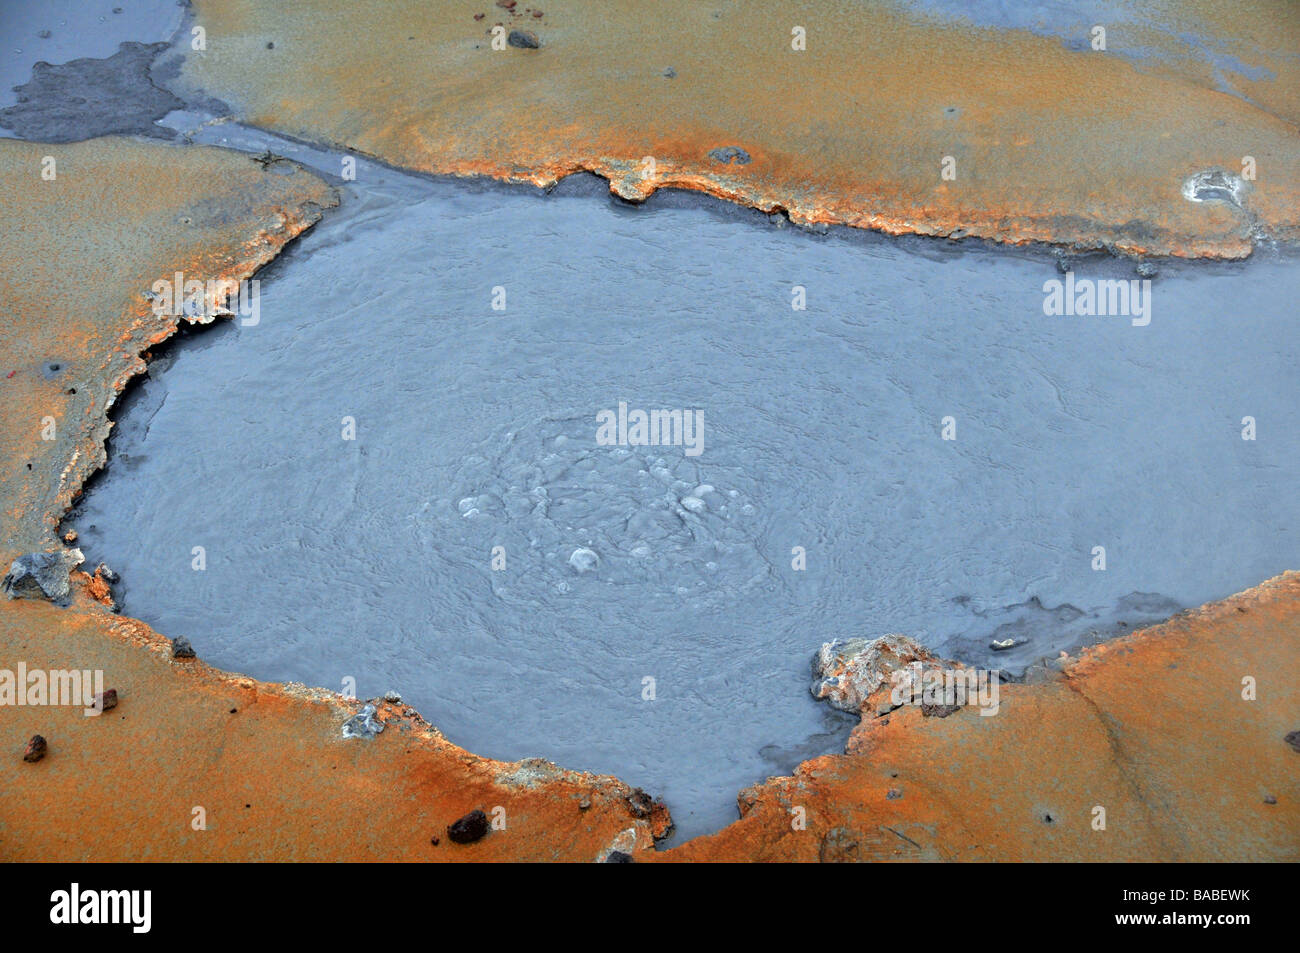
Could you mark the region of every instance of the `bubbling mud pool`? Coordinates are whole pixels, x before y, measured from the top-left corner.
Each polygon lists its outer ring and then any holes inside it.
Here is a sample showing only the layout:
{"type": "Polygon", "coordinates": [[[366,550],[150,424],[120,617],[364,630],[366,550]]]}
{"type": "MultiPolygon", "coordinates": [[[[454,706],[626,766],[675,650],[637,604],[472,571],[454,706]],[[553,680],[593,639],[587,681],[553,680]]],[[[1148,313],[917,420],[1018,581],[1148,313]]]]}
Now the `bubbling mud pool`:
{"type": "MultiPolygon", "coordinates": [[[[119,571],[122,608],[170,636],[188,636],[208,662],[264,679],[300,681],[372,697],[394,688],[458,745],[497,759],[543,756],[567,767],[612,773],[667,799],[682,837],[720,828],[736,816],[736,790],[841,745],[850,720],[810,698],[809,658],[823,640],[901,632],[960,660],[1017,674],[1035,660],[1154,621],[1300,565],[1294,473],[1300,458],[1300,388],[1292,310],[1300,289],[1295,263],[1265,253],[1245,265],[1168,264],[1151,285],[1151,319],[1044,315],[1044,282],[1059,277],[1050,255],[778,227],[761,216],[670,193],[629,209],[576,178],[551,193],[407,177],[366,164],[340,207],[262,274],[257,325],[226,322],[169,347],[120,406],[107,467],[69,518],[88,556],[119,571]],[[700,412],[703,448],[600,444],[597,415],[620,406],[700,412]],[[1257,439],[1242,440],[1243,417],[1255,418],[1257,439]]],[[[1079,278],[1134,278],[1132,262],[1080,262],[1079,278]]]]}

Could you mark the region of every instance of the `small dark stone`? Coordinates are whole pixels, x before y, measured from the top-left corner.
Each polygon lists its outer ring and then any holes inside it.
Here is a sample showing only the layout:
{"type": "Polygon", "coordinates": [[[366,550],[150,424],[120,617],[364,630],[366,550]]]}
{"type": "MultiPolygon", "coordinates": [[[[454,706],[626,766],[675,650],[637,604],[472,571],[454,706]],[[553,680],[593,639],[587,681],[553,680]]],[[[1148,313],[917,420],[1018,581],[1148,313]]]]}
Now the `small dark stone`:
{"type": "Polygon", "coordinates": [[[184,659],[195,658],[196,654],[191,644],[187,638],[183,637],[177,637],[172,644],[172,657],[176,659],[184,659]]]}
{"type": "Polygon", "coordinates": [[[1072,262],[1066,255],[1057,255],[1055,262],[1057,271],[1062,274],[1068,274],[1072,269],[1072,262]]]}
{"type": "Polygon", "coordinates": [[[94,707],[101,712],[110,710],[116,707],[118,702],[118,696],[115,689],[108,689],[100,693],[97,693],[94,697],[94,707]]]}
{"type": "Polygon", "coordinates": [[[749,164],[752,160],[750,154],[742,148],[735,146],[730,146],[712,149],[708,154],[710,158],[722,163],[744,165],[749,164]]]}
{"type": "Polygon", "coordinates": [[[463,844],[473,843],[481,839],[487,834],[489,825],[486,814],[481,810],[474,810],[451,824],[447,828],[447,834],[454,843],[463,844]]]}
{"type": "Polygon", "coordinates": [[[625,852],[617,850],[611,850],[605,859],[604,863],[635,863],[634,858],[629,854],[625,852]]]}
{"type": "Polygon", "coordinates": [[[42,736],[36,733],[28,742],[25,749],[23,759],[26,762],[38,762],[46,756],[48,749],[48,745],[46,739],[42,736]]]}
{"type": "Polygon", "coordinates": [[[1138,263],[1136,270],[1140,278],[1147,279],[1151,279],[1156,277],[1158,273],[1158,269],[1156,265],[1149,262],[1144,261],[1138,263]]]}
{"type": "Polygon", "coordinates": [[[437,836],[433,836],[430,841],[431,845],[436,846],[440,844],[440,840],[437,836]]]}
{"type": "Polygon", "coordinates": [[[889,800],[901,799],[903,796],[902,791],[896,788],[892,788],[887,791],[886,797],[889,800]]]}
{"type": "Polygon", "coordinates": [[[1294,750],[1300,754],[1300,730],[1289,732],[1284,738],[1285,742],[1294,750]]]}
{"type": "Polygon", "coordinates": [[[266,49],[271,50],[275,48],[275,46],[274,42],[268,42],[266,45],[266,49]]]}
{"type": "Polygon", "coordinates": [[[664,69],[662,73],[663,76],[670,79],[676,78],[677,73],[674,67],[669,67],[664,69]]]}
{"type": "Polygon", "coordinates": [[[579,801],[579,810],[584,811],[589,810],[591,806],[591,802],[590,798],[584,797],[579,801]]]}
{"type": "Polygon", "coordinates": [[[1265,804],[1272,805],[1277,804],[1277,798],[1273,795],[1269,794],[1265,795],[1263,799],[1265,804]]]}
{"type": "Polygon", "coordinates": [[[532,32],[520,30],[512,30],[508,36],[507,41],[510,46],[520,49],[537,49],[541,46],[538,37],[532,32]]]}

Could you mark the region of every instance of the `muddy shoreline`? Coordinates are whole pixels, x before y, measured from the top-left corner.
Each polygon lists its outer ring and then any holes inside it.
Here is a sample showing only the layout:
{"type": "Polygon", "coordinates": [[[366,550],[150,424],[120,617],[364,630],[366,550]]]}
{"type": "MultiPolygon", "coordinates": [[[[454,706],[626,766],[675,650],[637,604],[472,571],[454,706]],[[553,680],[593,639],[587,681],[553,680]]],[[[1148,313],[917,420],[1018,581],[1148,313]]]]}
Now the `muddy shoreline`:
{"type": "MultiPolygon", "coordinates": [[[[695,859],[1295,859],[1299,798],[1282,739],[1295,706],[1300,655],[1300,577],[1292,573],[1038,672],[1026,684],[1008,687],[1009,717],[992,736],[972,733],[967,719],[921,720],[904,715],[856,736],[855,755],[832,755],[802,764],[791,778],[775,779],[740,793],[741,820],[719,833],[690,841],[662,858],[695,859]],[[1271,690],[1260,719],[1234,706],[1242,672],[1268,673],[1271,690]],[[1107,841],[1088,836],[1090,800],[1121,805],[1125,833],[1107,841]],[[1208,726],[1198,715],[1197,695],[1207,685],[1214,715],[1208,726]],[[792,830],[792,806],[812,807],[806,830],[792,830]],[[1045,763],[1040,754],[1064,731],[1073,740],[1045,763]],[[1219,791],[1220,807],[1185,792],[1219,791]],[[1179,750],[1191,746],[1206,756],[1184,759],[1179,750]],[[1019,790],[1009,797],[1004,784],[1016,776],[1019,790]]],[[[22,764],[0,770],[0,791],[8,804],[0,851],[7,859],[596,859],[622,843],[645,860],[667,827],[624,783],[536,762],[508,765],[471,756],[433,730],[412,708],[376,699],[379,717],[392,729],[362,744],[341,742],[337,726],[361,707],[328,691],[271,685],[170,657],[170,642],[141,623],[113,615],[104,579],[74,573],[74,605],[64,610],[24,599],[0,605],[0,636],[6,657],[22,655],[31,665],[99,664],[121,685],[123,726],[50,711],[42,727],[51,740],[51,757],[29,772],[22,764]],[[432,834],[473,808],[503,806],[512,823],[471,847],[434,843],[432,834]],[[102,821],[89,839],[76,819],[86,809],[85,779],[106,773],[115,780],[89,807],[102,821]],[[189,826],[182,804],[209,803],[222,822],[203,839],[189,826]]],[[[32,236],[26,223],[45,220],[73,223],[93,242],[80,270],[88,279],[68,298],[49,299],[56,275],[28,274],[5,290],[18,306],[3,322],[1,383],[11,395],[0,414],[0,454],[9,462],[1,496],[2,559],[61,547],[58,526],[87,481],[105,462],[109,412],[178,322],[158,324],[139,293],[152,278],[180,269],[235,278],[253,277],[337,201],[326,181],[299,168],[292,175],[220,149],[169,147],[116,138],[66,146],[0,142],[7,175],[33,176],[45,154],[55,155],[72,192],[60,193],[54,206],[37,189],[7,208],[7,260],[31,262],[67,237],[56,227],[32,236]],[[134,184],[133,205],[105,208],[94,191],[74,184],[83,170],[134,184]],[[32,451],[33,419],[56,421],[57,437],[32,451]],[[105,249],[131,247],[137,259],[117,272],[105,264],[105,249]],[[165,189],[153,173],[162,154],[168,169],[165,189]]],[[[807,224],[847,223],[891,233],[961,235],[1122,253],[1233,257],[1247,254],[1260,235],[1291,237],[1295,176],[1284,170],[1247,223],[1233,210],[1208,210],[1204,219],[1163,210],[1156,231],[1108,222],[1104,214],[1082,223],[1057,210],[1045,217],[1007,215],[995,189],[980,199],[986,206],[920,206],[867,215],[827,193],[792,202],[788,177],[811,175],[794,158],[748,144],[759,169],[704,172],[688,158],[718,130],[687,138],[653,178],[594,142],[540,142],[545,154],[585,154],[583,159],[540,160],[526,149],[495,166],[469,147],[430,153],[421,121],[399,131],[369,129],[351,139],[332,131],[329,117],[315,112],[309,131],[292,108],[242,113],[254,122],[433,174],[484,175],[550,187],[577,170],[606,176],[612,193],[643,201],[658,188],[693,189],[807,224]],[[778,171],[757,185],[743,176],[773,163],[778,171]]],[[[220,55],[196,74],[209,94],[232,80],[220,55]]],[[[33,713],[4,713],[9,734],[22,734],[33,713]]],[[[214,18],[214,42],[249,9],[214,18]]],[[[238,27],[260,47],[265,39],[256,24],[238,27]]],[[[257,96],[256,76],[239,91],[250,102],[257,96]]],[[[65,270],[86,248],[60,255],[65,270]]]]}

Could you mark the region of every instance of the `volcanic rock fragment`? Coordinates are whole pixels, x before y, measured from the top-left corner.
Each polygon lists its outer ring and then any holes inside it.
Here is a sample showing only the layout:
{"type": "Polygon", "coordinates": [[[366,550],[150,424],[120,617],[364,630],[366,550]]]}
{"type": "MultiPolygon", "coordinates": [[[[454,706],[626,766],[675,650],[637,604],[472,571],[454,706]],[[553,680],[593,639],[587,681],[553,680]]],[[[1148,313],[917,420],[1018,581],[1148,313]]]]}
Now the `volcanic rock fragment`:
{"type": "Polygon", "coordinates": [[[25,762],[33,763],[41,760],[46,756],[48,749],[48,745],[46,739],[39,734],[34,734],[25,747],[23,758],[25,762]]]}
{"type": "Polygon", "coordinates": [[[889,634],[876,639],[855,638],[824,643],[813,659],[813,681],[810,689],[814,697],[825,700],[834,707],[851,713],[882,714],[898,706],[893,702],[894,688],[898,688],[901,695],[911,700],[922,692],[913,663],[920,663],[920,675],[953,666],[926,650],[906,635],[889,634]]]}
{"type": "Polygon", "coordinates": [[[196,653],[188,639],[184,637],[176,637],[172,643],[172,658],[177,659],[191,659],[196,657],[196,653]]]}
{"type": "Polygon", "coordinates": [[[448,837],[454,842],[460,844],[466,844],[475,842],[483,838],[488,832],[488,820],[486,814],[481,810],[476,809],[457,820],[447,827],[448,837]]]}
{"type": "Polygon", "coordinates": [[[373,717],[377,712],[376,705],[367,703],[361,711],[346,720],[342,728],[343,738],[371,738],[384,730],[384,725],[373,717]]]}
{"type": "Polygon", "coordinates": [[[67,605],[70,592],[70,572],[85,560],[78,548],[56,552],[39,552],[26,554],[14,560],[9,571],[0,582],[0,586],[10,598],[43,598],[61,605],[67,605]]]}
{"type": "Polygon", "coordinates": [[[517,30],[512,30],[508,36],[507,41],[510,46],[520,49],[537,49],[541,46],[538,37],[533,33],[529,31],[517,30]]]}
{"type": "Polygon", "coordinates": [[[116,707],[118,702],[118,697],[116,689],[108,689],[95,695],[93,704],[95,709],[101,712],[107,711],[116,707]]]}

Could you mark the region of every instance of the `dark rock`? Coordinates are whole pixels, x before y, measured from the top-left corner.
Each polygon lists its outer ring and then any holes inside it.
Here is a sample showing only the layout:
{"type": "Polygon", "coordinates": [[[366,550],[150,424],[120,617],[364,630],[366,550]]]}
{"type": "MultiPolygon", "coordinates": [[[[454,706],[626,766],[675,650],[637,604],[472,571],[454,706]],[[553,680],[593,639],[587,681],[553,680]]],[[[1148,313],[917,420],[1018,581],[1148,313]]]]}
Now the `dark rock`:
{"type": "Polygon", "coordinates": [[[635,863],[634,858],[628,853],[618,850],[611,850],[606,857],[604,863],[635,863]]]}
{"type": "Polygon", "coordinates": [[[101,712],[107,711],[116,707],[118,702],[118,697],[116,689],[108,689],[99,693],[94,696],[94,708],[101,712]]]}
{"type": "Polygon", "coordinates": [[[1300,753],[1300,730],[1289,732],[1284,738],[1285,742],[1297,752],[1300,753]]]}
{"type": "Polygon", "coordinates": [[[65,606],[69,600],[71,590],[69,573],[85,560],[80,551],[73,549],[56,552],[40,552],[25,554],[14,560],[9,571],[0,582],[0,587],[11,598],[43,598],[65,606]]]}
{"type": "Polygon", "coordinates": [[[1153,263],[1144,261],[1138,263],[1136,270],[1139,277],[1145,279],[1151,279],[1156,277],[1158,273],[1158,267],[1153,263]]]}
{"type": "Polygon", "coordinates": [[[481,810],[474,810],[446,827],[448,836],[454,843],[465,844],[476,842],[487,834],[489,826],[486,814],[481,810]]]}
{"type": "Polygon", "coordinates": [[[520,49],[537,49],[541,46],[538,37],[532,32],[520,30],[512,30],[509,34],[507,40],[508,44],[512,47],[520,49]]]}
{"type": "Polygon", "coordinates": [[[196,654],[191,644],[187,638],[183,637],[176,637],[172,643],[172,657],[175,659],[186,659],[195,658],[196,654]]]}
{"type": "Polygon", "coordinates": [[[712,149],[707,155],[714,160],[726,164],[733,164],[746,165],[752,161],[750,154],[742,148],[735,146],[730,146],[712,149]]]}
{"type": "Polygon", "coordinates": [[[901,799],[903,796],[902,791],[896,788],[892,788],[887,791],[886,798],[889,800],[901,799]]]}
{"type": "Polygon", "coordinates": [[[677,73],[674,67],[669,67],[664,69],[662,73],[663,77],[671,79],[676,78],[677,73]]]}
{"type": "Polygon", "coordinates": [[[1263,799],[1265,804],[1272,805],[1277,805],[1277,798],[1273,795],[1269,794],[1265,795],[1263,799]]]}
{"type": "Polygon", "coordinates": [[[45,757],[48,751],[48,745],[46,739],[42,736],[36,733],[28,742],[25,749],[23,759],[26,762],[35,762],[39,761],[45,757]]]}

